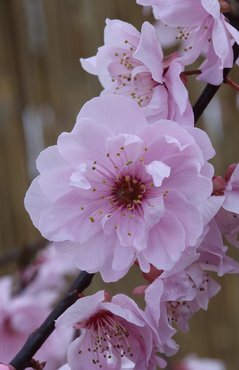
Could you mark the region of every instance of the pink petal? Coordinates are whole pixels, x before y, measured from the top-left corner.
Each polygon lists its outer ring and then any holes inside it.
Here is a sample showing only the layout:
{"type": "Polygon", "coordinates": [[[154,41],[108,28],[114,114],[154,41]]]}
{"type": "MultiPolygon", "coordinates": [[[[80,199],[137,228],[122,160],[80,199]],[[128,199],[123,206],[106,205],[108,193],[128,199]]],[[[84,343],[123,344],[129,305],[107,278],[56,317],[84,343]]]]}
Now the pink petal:
{"type": "Polygon", "coordinates": [[[25,196],[24,203],[26,209],[30,216],[35,227],[39,228],[39,224],[42,213],[48,208],[50,204],[46,197],[44,196],[42,192],[39,184],[40,176],[37,176],[32,182],[25,196]]]}
{"type": "MultiPolygon", "coordinates": [[[[145,119],[141,110],[134,102],[130,101],[126,98],[118,95],[107,95],[99,98],[95,98],[87,102],[83,107],[77,117],[77,123],[84,117],[86,117],[94,122],[107,128],[113,130],[114,134],[122,134],[127,132],[129,134],[136,134],[148,125],[145,119]],[[111,123],[114,122],[114,125],[111,123]]],[[[96,141],[100,142],[99,139],[96,141]]]]}
{"type": "Polygon", "coordinates": [[[145,166],[146,170],[146,172],[152,176],[154,184],[157,187],[161,186],[163,179],[169,177],[170,175],[171,170],[169,166],[168,166],[162,162],[154,160],[154,161],[145,166]]]}
{"type": "Polygon", "coordinates": [[[163,84],[163,65],[162,65],[163,53],[159,42],[156,36],[155,28],[148,22],[144,22],[142,26],[141,33],[141,37],[139,45],[135,52],[134,51],[133,57],[137,59],[143,63],[148,69],[151,72],[153,80],[163,84]]]}
{"type": "Polygon", "coordinates": [[[105,292],[102,290],[91,296],[84,297],[79,299],[62,314],[55,322],[56,327],[73,327],[74,324],[83,322],[87,320],[92,316],[99,311],[99,304],[104,301],[105,297],[105,292]]]}

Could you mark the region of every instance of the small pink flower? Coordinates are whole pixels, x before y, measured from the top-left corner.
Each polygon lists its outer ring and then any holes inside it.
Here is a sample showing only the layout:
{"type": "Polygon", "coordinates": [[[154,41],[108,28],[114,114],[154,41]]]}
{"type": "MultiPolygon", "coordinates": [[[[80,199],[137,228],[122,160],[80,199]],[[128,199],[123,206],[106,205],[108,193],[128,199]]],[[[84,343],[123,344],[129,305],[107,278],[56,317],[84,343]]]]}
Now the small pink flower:
{"type": "MultiPolygon", "coordinates": [[[[12,279],[8,277],[5,277],[0,280],[0,289],[1,293],[0,300],[0,360],[6,362],[10,361],[20,349],[29,336],[43,321],[48,315],[51,309],[51,305],[56,298],[56,294],[48,291],[43,291],[30,295],[24,290],[13,297],[12,292],[12,279]]],[[[36,354],[35,358],[41,361],[46,361],[46,365],[44,369],[51,370],[56,368],[66,361],[66,357],[64,350],[59,351],[59,347],[66,348],[72,337],[72,330],[62,330],[58,329],[51,335],[36,354]]]]}
{"type": "Polygon", "coordinates": [[[220,276],[229,273],[238,273],[239,269],[239,264],[230,257],[226,255],[227,249],[223,244],[222,237],[215,221],[213,220],[205,227],[204,236],[195,250],[195,255],[187,254],[187,248],[181,258],[172,270],[168,272],[159,271],[157,276],[157,271],[152,271],[148,278],[147,274],[143,275],[152,283],[148,286],[140,286],[133,291],[137,294],[145,294],[146,306],[146,312],[152,319],[158,329],[161,341],[165,345],[160,350],[170,355],[177,350],[177,346],[171,339],[175,326],[184,331],[188,331],[188,321],[195,313],[201,309],[207,310],[209,299],[219,292],[220,286],[210,277],[210,272],[215,272],[220,276]]]}
{"type": "Polygon", "coordinates": [[[223,83],[223,68],[227,67],[231,68],[233,64],[233,53],[232,46],[234,42],[239,43],[239,32],[230,24],[221,11],[226,11],[225,2],[216,0],[176,0],[169,2],[166,0],[138,0],[137,3],[144,5],[152,5],[156,19],[160,19],[164,23],[172,27],[179,27],[180,30],[177,39],[183,42],[183,51],[180,61],[186,65],[190,64],[197,59],[202,52],[206,54],[205,60],[200,68],[202,72],[198,79],[217,85],[223,83]]]}
{"type": "Polygon", "coordinates": [[[166,353],[166,355],[171,355],[177,352],[178,348],[172,337],[176,331],[175,326],[183,331],[188,331],[188,321],[194,314],[202,308],[206,310],[208,305],[209,299],[219,292],[220,286],[201,268],[199,263],[195,263],[184,271],[170,276],[160,277],[150,284],[145,291],[146,309],[146,313],[153,320],[155,329],[159,336],[162,344],[160,351],[166,353]]]}
{"type": "Polygon", "coordinates": [[[218,276],[222,276],[227,273],[239,273],[239,266],[237,262],[232,258],[226,255],[228,248],[224,246],[222,236],[217,224],[213,219],[207,226],[207,232],[203,240],[197,249],[200,254],[200,256],[197,261],[200,263],[201,268],[205,271],[210,271],[217,272],[218,276]]]}
{"type": "Polygon", "coordinates": [[[104,41],[105,45],[99,48],[96,56],[86,59],[81,59],[81,63],[84,69],[88,72],[98,76],[100,81],[104,88],[103,94],[113,93],[123,95],[136,102],[141,108],[149,122],[154,122],[159,119],[166,118],[174,120],[180,123],[193,125],[193,118],[192,109],[188,97],[188,92],[180,76],[183,71],[183,65],[176,61],[176,54],[164,59],[162,49],[156,34],[155,28],[147,22],[143,23],[141,33],[136,30],[133,26],[125,22],[118,20],[107,20],[106,22],[104,41]]]}
{"type": "Polygon", "coordinates": [[[1,290],[0,303],[0,359],[5,362],[9,362],[12,358],[20,349],[30,333],[34,331],[42,322],[46,317],[49,311],[50,303],[52,300],[52,295],[47,293],[33,297],[24,294],[15,296],[12,296],[12,279],[9,277],[5,277],[0,279],[0,292],[1,290]]]}
{"type": "Polygon", "coordinates": [[[127,359],[135,366],[129,366],[138,370],[155,370],[157,365],[165,365],[165,362],[159,358],[154,354],[155,348],[153,342],[152,329],[149,324],[143,311],[139,309],[133,300],[121,294],[114,297],[109,301],[106,297],[104,291],[100,291],[92,296],[81,298],[58,318],[56,322],[56,328],[63,328],[69,326],[81,330],[81,335],[70,344],[68,351],[68,362],[71,370],[80,370],[100,368],[105,369],[127,369],[123,366],[127,359]]]}
{"type": "Polygon", "coordinates": [[[24,285],[26,294],[38,294],[49,290],[56,293],[56,299],[58,299],[59,294],[64,290],[67,283],[67,279],[65,278],[75,275],[77,271],[77,269],[70,255],[64,256],[64,258],[59,254],[55,250],[53,246],[49,244],[46,248],[38,253],[36,257],[31,264],[27,266],[25,270],[20,273],[20,278],[24,285]]]}
{"type": "MultiPolygon", "coordinates": [[[[210,205],[208,201],[212,191],[213,168],[207,161],[213,156],[214,152],[208,137],[204,132],[196,128],[180,125],[172,121],[164,120],[148,125],[141,110],[137,105],[125,98],[117,95],[109,95],[88,101],[78,115],[76,124],[71,133],[64,133],[59,137],[57,146],[50,147],[41,153],[37,161],[40,174],[33,182],[26,195],[25,205],[35,225],[46,238],[55,242],[58,248],[64,252],[72,255],[78,268],[91,272],[100,271],[105,281],[115,281],[125,275],[137,258],[143,272],[149,272],[151,264],[160,270],[170,270],[179,259],[186,246],[195,246],[203,230],[205,207],[209,213],[210,205]]],[[[207,222],[214,216],[215,212],[208,217],[207,222]]]]}

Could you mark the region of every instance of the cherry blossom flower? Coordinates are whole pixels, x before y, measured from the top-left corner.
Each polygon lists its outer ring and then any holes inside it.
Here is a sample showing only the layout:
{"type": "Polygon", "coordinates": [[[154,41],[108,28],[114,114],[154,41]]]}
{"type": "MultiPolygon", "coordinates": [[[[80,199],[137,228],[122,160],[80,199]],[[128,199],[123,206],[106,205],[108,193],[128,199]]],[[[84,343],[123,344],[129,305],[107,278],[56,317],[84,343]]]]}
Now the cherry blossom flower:
{"type": "Polygon", "coordinates": [[[173,119],[180,123],[193,125],[193,118],[192,109],[188,97],[188,92],[180,76],[183,71],[183,66],[176,59],[176,54],[163,59],[163,52],[160,44],[157,38],[155,28],[147,22],[143,23],[141,33],[128,23],[117,20],[111,20],[107,19],[106,24],[104,38],[105,45],[100,47],[96,56],[86,59],[81,59],[81,63],[84,69],[88,72],[98,76],[100,81],[104,88],[103,94],[111,93],[124,95],[138,104],[142,109],[149,122],[153,122],[159,119],[164,118],[173,119]]]}
{"type": "MultiPolygon", "coordinates": [[[[49,293],[49,291],[42,292],[35,295],[26,294],[25,291],[15,296],[12,295],[12,286],[13,282],[10,277],[5,277],[0,279],[0,288],[1,292],[0,303],[0,360],[6,362],[10,361],[20,349],[31,333],[40,325],[50,312],[51,305],[55,297],[55,293],[49,293]]],[[[46,361],[46,365],[43,369],[50,370],[56,368],[66,361],[66,356],[65,351],[59,351],[59,346],[66,347],[72,338],[72,330],[63,330],[58,329],[44,344],[36,354],[36,359],[40,358],[42,360],[46,361]]]]}
{"type": "Polygon", "coordinates": [[[198,263],[195,263],[184,271],[164,278],[160,277],[158,278],[146,288],[145,292],[146,310],[147,314],[151,316],[160,335],[163,336],[165,344],[164,347],[164,352],[168,355],[174,354],[178,349],[176,343],[171,340],[171,343],[169,347],[169,340],[176,331],[175,326],[183,331],[188,331],[188,321],[195,313],[201,309],[207,310],[209,299],[217,294],[220,288],[219,284],[214,281],[209,275],[209,274],[202,269],[198,263]]]}
{"type": "Polygon", "coordinates": [[[200,255],[197,261],[200,265],[203,270],[216,272],[218,276],[222,276],[227,273],[239,273],[239,266],[237,262],[232,258],[226,255],[229,248],[224,245],[221,233],[215,220],[212,220],[207,226],[207,232],[203,240],[197,249],[197,251],[200,255]]]}
{"type": "Polygon", "coordinates": [[[12,286],[12,279],[9,277],[5,277],[0,280],[0,288],[1,292],[0,301],[0,357],[1,361],[7,362],[11,360],[11,359],[20,348],[30,333],[36,329],[47,315],[49,311],[49,303],[52,299],[52,295],[45,294],[45,296],[34,297],[34,299],[31,298],[33,297],[21,295],[13,297],[11,296],[12,286]]]}
{"type": "Polygon", "coordinates": [[[37,294],[47,290],[54,291],[56,294],[57,299],[59,294],[63,291],[67,283],[66,277],[72,276],[76,274],[77,270],[74,264],[70,255],[64,256],[64,258],[59,254],[57,253],[52,245],[48,245],[44,250],[39,252],[34,260],[25,270],[20,273],[20,278],[25,288],[25,294],[37,294]]]}
{"type": "Polygon", "coordinates": [[[159,351],[169,356],[175,354],[179,348],[172,338],[178,328],[182,331],[188,331],[189,328],[188,323],[190,319],[195,313],[201,309],[207,310],[208,305],[210,298],[217,294],[220,289],[219,284],[210,277],[210,272],[215,272],[220,276],[229,273],[239,273],[239,264],[230,257],[226,255],[227,247],[224,247],[222,237],[215,220],[212,220],[205,228],[203,235],[195,251],[194,255],[186,249],[177,263],[170,271],[158,271],[152,266],[149,273],[143,275],[150,285],[143,285],[134,289],[134,294],[144,294],[146,303],[146,312],[151,318],[154,323],[155,333],[156,337],[160,332],[160,338],[162,345],[159,351]]]}
{"type": "MultiPolygon", "coordinates": [[[[144,285],[133,290],[137,294],[145,294],[146,306],[146,312],[152,316],[156,326],[162,335],[162,327],[165,331],[165,340],[167,345],[167,332],[168,338],[172,337],[172,330],[175,325],[183,331],[188,331],[188,321],[196,311],[202,308],[206,310],[208,305],[209,299],[219,292],[220,287],[211,277],[209,272],[216,272],[218,276],[222,276],[227,273],[239,273],[239,264],[230,257],[226,255],[227,249],[223,244],[222,236],[214,219],[205,227],[204,236],[196,248],[194,255],[186,249],[177,263],[171,271],[157,271],[153,266],[148,274],[143,274],[146,280],[150,282],[150,285],[144,285]]],[[[170,354],[173,350],[177,350],[176,344],[171,341],[170,354]]],[[[167,350],[164,351],[168,354],[167,350]]]]}
{"type": "Polygon", "coordinates": [[[63,313],[56,321],[56,328],[73,327],[81,330],[81,335],[70,344],[68,351],[68,364],[72,370],[83,370],[87,367],[89,370],[98,368],[107,369],[125,369],[134,368],[138,370],[156,369],[157,365],[161,366],[165,366],[165,362],[155,355],[156,343],[153,343],[152,329],[147,320],[143,311],[138,308],[135,302],[126,296],[120,294],[111,299],[102,290],[92,296],[85,297],[80,299],[63,313]],[[128,365],[130,360],[134,367],[128,365]]]}
{"type": "Polygon", "coordinates": [[[163,23],[173,27],[179,27],[180,30],[177,38],[183,42],[183,52],[180,61],[186,65],[190,64],[196,60],[203,50],[206,55],[205,60],[200,68],[202,72],[198,79],[217,85],[223,83],[223,67],[231,68],[234,62],[232,46],[234,42],[239,43],[239,33],[229,22],[222,13],[229,10],[224,1],[212,0],[177,0],[169,2],[166,0],[138,0],[137,3],[143,5],[152,5],[156,19],[160,19],[163,23]]]}
{"type": "MultiPolygon", "coordinates": [[[[64,133],[60,135],[57,146],[50,147],[41,153],[37,161],[37,166],[40,174],[33,182],[26,195],[25,205],[35,225],[46,238],[55,242],[58,250],[72,255],[78,268],[92,273],[100,270],[104,281],[115,281],[126,274],[137,257],[141,270],[148,272],[152,263],[157,269],[170,270],[180,257],[186,246],[195,246],[203,230],[204,220],[202,205],[209,211],[211,206],[208,202],[212,191],[213,168],[207,161],[215,154],[207,135],[201,130],[187,126],[183,127],[172,121],[164,120],[148,125],[140,108],[136,104],[123,97],[114,94],[93,99],[85,104],[78,116],[76,124],[71,133],[64,133]]],[[[214,217],[217,210],[209,216],[214,217]]]]}
{"type": "Polygon", "coordinates": [[[16,370],[10,365],[8,365],[0,364],[0,370],[16,370]]]}
{"type": "Polygon", "coordinates": [[[43,346],[39,349],[34,358],[42,362],[47,362],[43,370],[50,370],[55,369],[62,365],[62,364],[66,362],[67,352],[67,348],[73,339],[74,335],[74,332],[72,328],[63,329],[61,328],[57,328],[48,339],[44,342],[43,346]]]}

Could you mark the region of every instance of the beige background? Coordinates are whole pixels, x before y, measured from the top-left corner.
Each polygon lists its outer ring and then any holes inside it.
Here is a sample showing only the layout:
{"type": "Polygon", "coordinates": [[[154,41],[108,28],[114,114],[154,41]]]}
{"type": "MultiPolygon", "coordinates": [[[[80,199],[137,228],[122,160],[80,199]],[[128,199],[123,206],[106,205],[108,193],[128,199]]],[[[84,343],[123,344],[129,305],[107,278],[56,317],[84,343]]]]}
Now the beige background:
{"type": "MultiPolygon", "coordinates": [[[[143,20],[142,8],[136,5],[136,0],[0,0],[0,204],[1,210],[0,233],[0,246],[1,254],[16,246],[21,247],[40,238],[23,207],[23,198],[31,179],[36,175],[35,158],[43,147],[54,144],[59,133],[72,128],[77,113],[85,101],[99,94],[101,88],[96,78],[83,71],[79,63],[79,58],[94,55],[98,46],[102,44],[105,17],[118,18],[132,23],[139,28],[143,20]]],[[[220,358],[226,361],[229,370],[239,369],[239,280],[238,276],[229,276],[221,280],[223,291],[211,302],[208,313],[201,312],[192,320],[190,333],[180,336],[181,349],[180,356],[193,351],[202,356],[210,356],[220,358]]],[[[236,92],[227,86],[223,86],[218,97],[211,103],[204,117],[204,124],[218,152],[217,157],[214,162],[218,174],[224,170],[228,164],[239,160],[239,133],[238,110],[236,106],[236,92]]],[[[111,290],[129,292],[140,281],[134,273],[113,286],[111,290]]],[[[192,101],[196,99],[202,86],[197,83],[190,82],[192,101]]],[[[96,277],[94,285],[90,288],[92,292],[103,286],[96,277]]],[[[236,67],[233,72],[234,78],[238,78],[236,67]]],[[[2,272],[6,270],[6,266],[1,266],[2,272]]],[[[14,269],[14,263],[7,268],[14,269]]]]}

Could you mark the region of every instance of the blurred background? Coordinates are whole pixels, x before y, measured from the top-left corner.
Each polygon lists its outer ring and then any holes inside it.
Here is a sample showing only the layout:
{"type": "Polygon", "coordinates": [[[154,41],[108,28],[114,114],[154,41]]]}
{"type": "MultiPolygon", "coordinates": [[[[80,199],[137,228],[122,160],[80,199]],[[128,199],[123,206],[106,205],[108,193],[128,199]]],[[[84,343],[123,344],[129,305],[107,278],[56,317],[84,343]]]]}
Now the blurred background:
{"type": "MultiPolygon", "coordinates": [[[[136,0],[0,0],[0,205],[1,209],[0,230],[0,254],[8,253],[14,248],[24,248],[41,237],[32,224],[23,206],[24,195],[32,179],[36,176],[35,159],[44,147],[55,144],[57,136],[63,131],[71,130],[77,113],[85,102],[100,93],[101,87],[97,79],[83,71],[78,58],[95,55],[97,47],[103,45],[103,33],[105,18],[117,18],[131,23],[139,29],[145,19],[153,21],[149,12],[142,12],[142,7],[136,5],[136,0]]],[[[225,361],[228,370],[239,369],[239,276],[230,276],[220,280],[223,290],[211,302],[208,312],[201,312],[192,320],[190,333],[179,336],[181,350],[178,357],[193,352],[201,356],[219,358],[225,361]]],[[[237,98],[237,92],[225,84],[211,103],[199,124],[209,133],[217,152],[214,162],[217,174],[222,173],[230,163],[239,161],[239,127],[237,98]]],[[[137,283],[137,277],[134,272],[111,288],[115,292],[122,291],[130,292],[137,283]]],[[[191,78],[189,83],[192,101],[194,103],[203,86],[191,78]]],[[[0,265],[1,273],[15,269],[17,263],[7,263],[5,259],[0,265]]],[[[94,292],[104,284],[96,277],[90,291],[94,292]]],[[[239,80],[236,66],[230,76],[235,80],[239,80]]]]}

